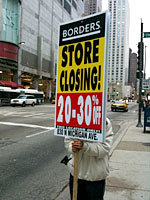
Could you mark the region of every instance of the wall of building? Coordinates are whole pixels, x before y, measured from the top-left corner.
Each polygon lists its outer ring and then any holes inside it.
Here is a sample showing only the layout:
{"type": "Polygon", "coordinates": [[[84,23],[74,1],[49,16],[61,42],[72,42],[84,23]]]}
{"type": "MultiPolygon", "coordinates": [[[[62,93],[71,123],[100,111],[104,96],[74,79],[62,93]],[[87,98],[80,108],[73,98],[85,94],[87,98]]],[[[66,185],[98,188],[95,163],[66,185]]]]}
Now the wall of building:
{"type": "Polygon", "coordinates": [[[96,13],[97,12],[101,12],[102,10],[102,0],[85,0],[84,3],[84,12],[85,16],[96,13]]]}
{"type": "Polygon", "coordinates": [[[124,88],[124,97],[126,97],[127,98],[132,96],[132,87],[128,85],[125,85],[124,88]]]}
{"type": "Polygon", "coordinates": [[[132,87],[136,89],[137,87],[137,80],[136,76],[137,68],[137,54],[135,53],[131,53],[129,59],[130,60],[129,65],[129,83],[132,87]]]}
{"type": "MultiPolygon", "coordinates": [[[[22,0],[21,10],[20,29],[21,31],[20,40],[25,42],[25,45],[20,45],[20,61],[19,70],[23,85],[28,84],[27,88],[28,87],[33,87],[41,90],[45,88],[45,85],[51,89],[56,83],[52,81],[56,78],[57,63],[58,43],[59,25],[64,22],[79,18],[83,12],[83,2],[80,0],[79,1],[73,0],[74,4],[72,5],[69,0],[46,0],[48,1],[40,0],[22,0]],[[43,84],[43,87],[39,86],[43,84]],[[29,80],[28,82],[25,80],[29,80]]],[[[46,93],[51,93],[50,91],[46,93]]],[[[54,93],[54,87],[53,89],[54,93]]]]}
{"type": "Polygon", "coordinates": [[[117,82],[118,83],[110,83],[108,84],[108,88],[107,99],[110,100],[114,100],[118,99],[118,100],[123,98],[122,90],[122,86],[121,83],[117,82]]]}

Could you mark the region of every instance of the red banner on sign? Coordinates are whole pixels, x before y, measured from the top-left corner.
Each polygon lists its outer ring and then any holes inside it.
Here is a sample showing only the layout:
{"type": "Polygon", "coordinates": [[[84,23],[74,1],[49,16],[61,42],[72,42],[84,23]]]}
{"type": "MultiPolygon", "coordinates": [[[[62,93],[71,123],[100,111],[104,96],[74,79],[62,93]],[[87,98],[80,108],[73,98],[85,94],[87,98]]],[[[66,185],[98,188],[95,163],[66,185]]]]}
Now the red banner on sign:
{"type": "Polygon", "coordinates": [[[57,99],[56,106],[57,104],[56,115],[56,125],[63,126],[68,126],[82,128],[101,130],[102,128],[102,93],[68,93],[70,94],[64,93],[66,94],[57,94],[57,99]]]}

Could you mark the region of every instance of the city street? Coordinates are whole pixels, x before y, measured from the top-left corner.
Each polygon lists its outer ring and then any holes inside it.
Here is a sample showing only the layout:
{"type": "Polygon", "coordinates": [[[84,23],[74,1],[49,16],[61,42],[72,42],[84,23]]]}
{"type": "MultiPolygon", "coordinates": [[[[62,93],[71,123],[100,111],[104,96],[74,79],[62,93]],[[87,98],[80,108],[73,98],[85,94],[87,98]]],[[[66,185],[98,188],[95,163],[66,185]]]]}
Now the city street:
{"type": "MultiPolygon", "coordinates": [[[[54,136],[54,125],[55,105],[44,104],[33,107],[29,106],[25,107],[0,107],[0,178],[0,199],[5,200],[52,200],[56,198],[66,185],[68,182],[68,174],[67,167],[59,162],[67,153],[64,148],[63,138],[54,136]]],[[[119,136],[121,128],[125,128],[130,119],[137,119],[137,103],[129,103],[129,112],[110,112],[110,102],[107,106],[107,116],[111,119],[115,135],[114,140],[119,136]]]]}

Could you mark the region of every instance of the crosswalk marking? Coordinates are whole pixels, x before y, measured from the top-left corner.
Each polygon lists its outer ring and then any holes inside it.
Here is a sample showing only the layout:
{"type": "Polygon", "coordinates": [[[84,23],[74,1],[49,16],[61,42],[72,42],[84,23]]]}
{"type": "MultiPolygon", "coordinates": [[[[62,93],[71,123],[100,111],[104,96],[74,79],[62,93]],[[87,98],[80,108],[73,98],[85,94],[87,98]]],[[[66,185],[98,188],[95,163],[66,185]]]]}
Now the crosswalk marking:
{"type": "Polygon", "coordinates": [[[20,111],[15,112],[5,111],[0,111],[0,116],[10,116],[19,117],[26,118],[30,117],[35,118],[42,118],[40,117],[45,118],[55,119],[54,118],[54,114],[50,113],[46,113],[46,114],[42,112],[32,112],[30,115],[29,112],[24,111],[24,112],[22,111],[18,112],[20,111]]]}
{"type": "Polygon", "coordinates": [[[45,115],[45,113],[34,113],[36,114],[32,114],[24,116],[25,117],[32,117],[36,116],[45,115]]]}

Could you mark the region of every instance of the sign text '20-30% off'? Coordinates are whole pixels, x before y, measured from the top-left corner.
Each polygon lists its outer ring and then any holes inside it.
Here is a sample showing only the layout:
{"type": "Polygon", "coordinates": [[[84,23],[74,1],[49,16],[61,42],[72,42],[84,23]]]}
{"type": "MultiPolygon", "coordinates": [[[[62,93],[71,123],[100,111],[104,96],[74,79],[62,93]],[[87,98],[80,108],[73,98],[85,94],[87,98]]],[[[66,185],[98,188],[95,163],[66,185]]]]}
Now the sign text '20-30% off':
{"type": "Polygon", "coordinates": [[[100,124],[101,114],[101,107],[100,102],[96,94],[91,96],[90,95],[84,96],[80,95],[77,99],[75,97],[74,99],[69,96],[69,95],[65,97],[61,95],[60,95],[58,99],[58,106],[59,110],[58,111],[57,122],[69,124],[73,118],[76,122],[76,125],[82,126],[83,122],[86,126],[90,126],[91,122],[94,125],[98,125],[100,124]],[[73,104],[77,106],[73,107],[72,105],[72,102],[77,100],[76,104],[73,104]]]}

